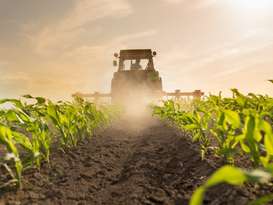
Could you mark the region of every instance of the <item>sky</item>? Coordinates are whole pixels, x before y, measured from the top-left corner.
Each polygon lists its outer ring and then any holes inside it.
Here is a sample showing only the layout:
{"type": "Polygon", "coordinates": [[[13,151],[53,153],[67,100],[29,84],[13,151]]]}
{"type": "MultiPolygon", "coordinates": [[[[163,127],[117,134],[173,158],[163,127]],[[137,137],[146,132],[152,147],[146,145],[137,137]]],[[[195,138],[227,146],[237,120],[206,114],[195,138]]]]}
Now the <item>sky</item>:
{"type": "Polygon", "coordinates": [[[7,97],[17,97],[24,94],[29,94],[57,99],[69,98],[73,92],[92,92],[96,91],[109,92],[112,76],[116,69],[112,66],[113,54],[121,49],[138,48],[150,48],[157,51],[158,55],[154,59],[156,67],[162,77],[164,90],[171,91],[178,89],[185,91],[200,89],[208,93],[217,93],[221,91],[229,95],[229,88],[237,88],[244,93],[250,92],[273,95],[273,86],[266,81],[273,78],[273,0],[121,0],[28,0],[0,0],[0,98],[7,97]]]}

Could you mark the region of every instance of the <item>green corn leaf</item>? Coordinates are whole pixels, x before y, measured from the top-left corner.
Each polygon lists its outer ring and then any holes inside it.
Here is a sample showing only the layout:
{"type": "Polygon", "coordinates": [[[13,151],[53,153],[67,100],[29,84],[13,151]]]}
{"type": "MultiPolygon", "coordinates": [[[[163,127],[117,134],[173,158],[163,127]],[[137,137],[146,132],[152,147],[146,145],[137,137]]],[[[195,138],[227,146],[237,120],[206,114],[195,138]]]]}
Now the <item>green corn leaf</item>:
{"type": "Polygon", "coordinates": [[[189,124],[181,126],[187,130],[193,130],[198,128],[199,127],[195,124],[189,124]]]}
{"type": "Polygon", "coordinates": [[[273,201],[273,194],[268,194],[270,195],[266,195],[255,200],[249,203],[248,205],[265,205],[273,201]]]}
{"type": "Polygon", "coordinates": [[[234,148],[238,145],[237,144],[242,142],[243,144],[245,136],[246,135],[240,134],[242,135],[237,135],[234,140],[234,143],[232,144],[232,148],[234,148]]]}
{"type": "MultiPolygon", "coordinates": [[[[57,115],[56,108],[53,103],[49,103],[48,107],[47,108],[47,113],[53,120],[54,118],[54,121],[57,121],[58,116],[57,115]]],[[[54,122],[56,123],[58,122],[54,122]]]]}
{"type": "Polygon", "coordinates": [[[225,115],[225,120],[231,125],[233,129],[240,128],[241,124],[240,117],[238,113],[234,111],[228,110],[226,110],[224,111],[225,115]]]}
{"type": "Polygon", "coordinates": [[[260,130],[261,130],[265,133],[264,140],[264,145],[266,149],[267,154],[273,156],[273,134],[271,125],[267,122],[263,120],[264,121],[260,121],[259,126],[260,130]]]}
{"type": "Polygon", "coordinates": [[[263,166],[266,167],[267,167],[270,160],[270,158],[268,154],[267,156],[263,157],[262,155],[260,158],[260,160],[263,166]]]}
{"type": "Polygon", "coordinates": [[[21,109],[25,106],[23,104],[20,100],[14,99],[4,99],[0,100],[0,105],[3,104],[8,103],[12,103],[10,104],[16,105],[14,106],[21,109]]]}
{"type": "Polygon", "coordinates": [[[9,156],[13,156],[12,158],[14,162],[16,170],[16,177],[19,184],[19,187],[21,187],[21,176],[23,168],[23,166],[20,159],[18,150],[17,149],[13,140],[13,134],[11,130],[7,127],[3,125],[0,125],[0,142],[5,145],[7,149],[11,155],[9,156]]]}
{"type": "Polygon", "coordinates": [[[32,122],[32,121],[31,117],[21,110],[18,112],[17,113],[17,118],[18,118],[20,122],[24,123],[28,123],[32,122]]]}
{"type": "Polygon", "coordinates": [[[221,126],[224,124],[225,118],[225,113],[221,111],[219,111],[218,114],[219,115],[217,123],[220,127],[221,126]]]}
{"type": "Polygon", "coordinates": [[[256,119],[254,116],[250,115],[246,117],[246,121],[244,131],[246,138],[248,146],[250,149],[251,156],[256,166],[259,164],[260,153],[258,144],[256,143],[255,136],[256,124],[256,119]]]}
{"type": "Polygon", "coordinates": [[[206,189],[205,188],[201,186],[200,188],[199,186],[198,190],[197,188],[191,198],[190,203],[190,205],[201,205],[203,204],[203,200],[206,189]]]}
{"type": "Polygon", "coordinates": [[[261,120],[259,124],[259,128],[267,134],[269,135],[273,135],[271,134],[273,133],[271,125],[266,121],[265,120],[261,120]]]}
{"type": "Polygon", "coordinates": [[[259,129],[258,128],[258,121],[256,121],[256,124],[253,137],[254,138],[256,142],[260,142],[261,141],[263,137],[259,129]]]}
{"type": "Polygon", "coordinates": [[[249,147],[242,141],[240,141],[240,145],[242,149],[245,153],[250,153],[251,151],[249,147]]]}
{"type": "Polygon", "coordinates": [[[18,132],[13,132],[14,140],[21,145],[26,149],[31,151],[32,149],[33,151],[33,147],[29,138],[23,134],[18,132]]]}
{"type": "Polygon", "coordinates": [[[247,179],[244,172],[240,169],[234,167],[228,166],[224,166],[214,173],[208,180],[205,185],[207,187],[209,187],[214,186],[220,183],[228,183],[232,185],[242,185],[246,180],[247,179]]]}
{"type": "Polygon", "coordinates": [[[8,110],[5,114],[5,119],[6,117],[7,121],[12,122],[17,122],[18,121],[18,117],[16,113],[17,112],[15,112],[12,110],[8,110]]]}
{"type": "Polygon", "coordinates": [[[266,135],[264,141],[264,143],[267,153],[268,154],[272,156],[273,154],[273,136],[271,135],[266,135]]]}
{"type": "MultiPolygon", "coordinates": [[[[192,196],[190,203],[190,205],[202,205],[204,195],[208,188],[217,185],[221,183],[227,183],[231,185],[235,185],[239,186],[243,185],[246,181],[254,182],[267,183],[271,180],[272,176],[272,174],[267,171],[259,170],[254,170],[250,172],[245,171],[239,168],[234,167],[230,166],[224,166],[216,171],[206,182],[205,184],[201,186],[196,190],[192,196]]],[[[265,198],[258,200],[252,203],[262,204],[262,202],[267,202],[267,200],[271,200],[270,196],[269,198],[265,197],[265,198]]]]}
{"type": "Polygon", "coordinates": [[[207,189],[218,184],[223,183],[228,183],[232,185],[242,185],[247,179],[247,175],[246,177],[245,172],[238,168],[233,167],[229,166],[224,166],[218,170],[207,180],[205,184],[198,188],[194,193],[190,201],[190,205],[202,205],[203,200],[205,192],[207,191],[207,189]]]}

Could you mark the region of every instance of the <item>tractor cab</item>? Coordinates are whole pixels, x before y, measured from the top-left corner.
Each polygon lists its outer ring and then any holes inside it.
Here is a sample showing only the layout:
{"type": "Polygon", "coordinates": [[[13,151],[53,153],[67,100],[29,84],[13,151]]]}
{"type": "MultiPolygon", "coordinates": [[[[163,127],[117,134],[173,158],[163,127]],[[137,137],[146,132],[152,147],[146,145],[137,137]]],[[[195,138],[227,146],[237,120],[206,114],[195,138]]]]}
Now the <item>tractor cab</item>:
{"type": "Polygon", "coordinates": [[[112,101],[116,103],[123,104],[128,104],[128,101],[133,102],[137,102],[145,100],[150,101],[150,98],[152,98],[158,93],[162,93],[162,81],[158,71],[157,72],[154,66],[153,59],[156,55],[156,52],[154,52],[150,49],[133,49],[129,50],[121,50],[119,54],[115,52],[114,57],[117,58],[113,61],[113,65],[118,67],[118,70],[114,74],[111,87],[112,101]]]}
{"type": "MultiPolygon", "coordinates": [[[[114,56],[118,59],[119,64],[118,65],[118,71],[131,70],[149,70],[153,71],[155,70],[153,61],[153,57],[156,56],[156,52],[152,52],[151,49],[136,49],[132,50],[122,50],[121,49],[120,54],[115,53],[114,56]]],[[[114,66],[117,66],[117,60],[114,60],[114,66]]]]}

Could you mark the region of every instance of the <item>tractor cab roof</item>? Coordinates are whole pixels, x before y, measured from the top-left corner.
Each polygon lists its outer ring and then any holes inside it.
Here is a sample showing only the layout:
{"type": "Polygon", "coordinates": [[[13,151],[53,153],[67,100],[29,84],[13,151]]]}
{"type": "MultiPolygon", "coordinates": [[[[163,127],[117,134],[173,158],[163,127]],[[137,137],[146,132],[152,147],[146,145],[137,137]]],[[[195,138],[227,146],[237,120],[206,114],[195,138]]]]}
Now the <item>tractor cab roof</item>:
{"type": "Polygon", "coordinates": [[[127,50],[120,50],[120,54],[119,57],[124,60],[141,59],[150,59],[157,54],[150,49],[129,49],[127,50]]]}

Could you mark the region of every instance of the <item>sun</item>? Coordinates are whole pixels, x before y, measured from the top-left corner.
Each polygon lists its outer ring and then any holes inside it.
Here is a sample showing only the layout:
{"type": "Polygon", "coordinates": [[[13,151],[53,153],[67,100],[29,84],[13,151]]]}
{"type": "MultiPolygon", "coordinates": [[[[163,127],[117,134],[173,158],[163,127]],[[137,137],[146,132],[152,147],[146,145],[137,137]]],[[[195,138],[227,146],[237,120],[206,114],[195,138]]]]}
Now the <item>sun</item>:
{"type": "Polygon", "coordinates": [[[229,6],[229,8],[235,11],[236,11],[236,15],[238,15],[242,17],[246,17],[249,19],[258,18],[262,18],[269,15],[271,16],[273,13],[273,0],[225,0],[225,1],[229,6]]]}
{"type": "Polygon", "coordinates": [[[232,2],[232,4],[241,9],[248,10],[266,10],[271,9],[273,12],[273,1],[271,0],[228,0],[232,2]]]}

